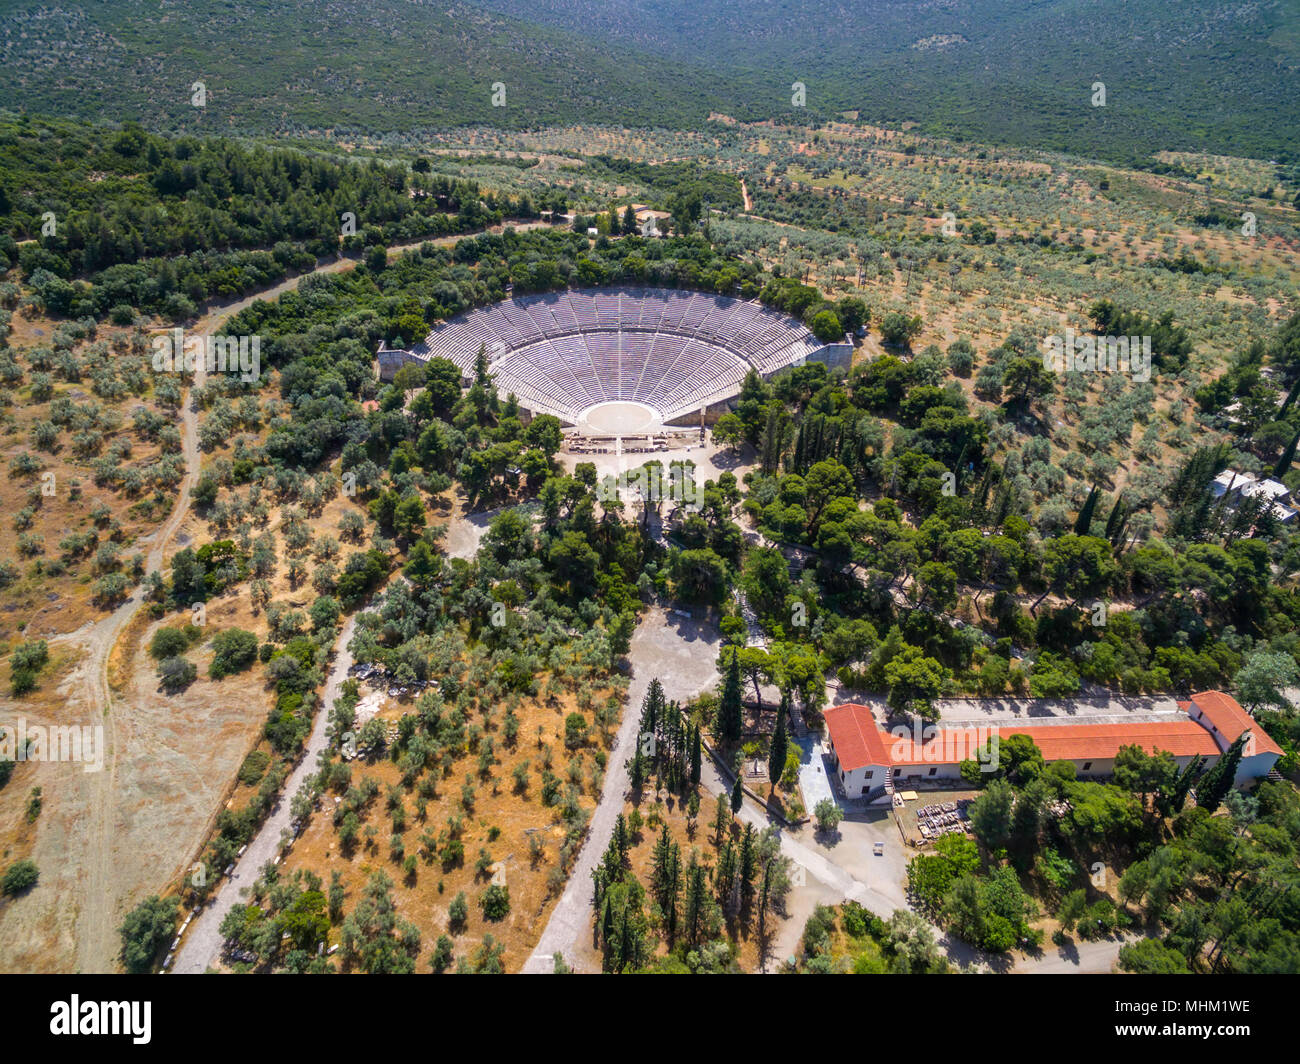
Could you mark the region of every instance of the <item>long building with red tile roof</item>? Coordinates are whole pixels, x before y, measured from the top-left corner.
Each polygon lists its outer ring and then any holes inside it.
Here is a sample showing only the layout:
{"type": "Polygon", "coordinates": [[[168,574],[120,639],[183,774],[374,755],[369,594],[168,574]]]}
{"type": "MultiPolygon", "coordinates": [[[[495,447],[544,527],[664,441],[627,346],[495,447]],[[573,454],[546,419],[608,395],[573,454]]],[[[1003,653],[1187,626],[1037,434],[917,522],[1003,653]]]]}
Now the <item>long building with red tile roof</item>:
{"type": "Polygon", "coordinates": [[[958,778],[961,761],[981,759],[991,738],[1025,735],[1032,739],[1048,763],[1071,761],[1080,777],[1104,777],[1113,774],[1115,757],[1123,746],[1136,745],[1151,753],[1162,750],[1172,755],[1181,770],[1198,754],[1212,765],[1244,731],[1249,733],[1235,782],[1240,787],[1268,774],[1283,751],[1232,697],[1216,690],[1193,695],[1189,701],[1178,703],[1173,719],[1140,719],[1099,722],[1079,722],[1057,718],[1035,718],[1036,723],[885,728],[879,724],[869,706],[851,703],[830,707],[824,712],[834,764],[847,797],[856,797],[878,791],[888,779],[899,785],[958,778]]]}

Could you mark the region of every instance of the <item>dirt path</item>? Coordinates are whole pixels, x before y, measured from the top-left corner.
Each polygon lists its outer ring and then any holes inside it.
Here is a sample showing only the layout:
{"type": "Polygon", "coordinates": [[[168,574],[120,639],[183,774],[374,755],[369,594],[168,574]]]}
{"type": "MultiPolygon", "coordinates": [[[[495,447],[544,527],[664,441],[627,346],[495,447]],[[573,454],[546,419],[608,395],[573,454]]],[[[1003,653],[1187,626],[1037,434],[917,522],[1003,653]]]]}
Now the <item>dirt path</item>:
{"type": "MultiPolygon", "coordinates": [[[[115,970],[118,951],[117,926],[140,877],[127,874],[136,869],[131,860],[115,851],[114,840],[129,806],[118,790],[118,760],[123,754],[119,737],[119,718],[108,676],[109,662],[118,641],[143,603],[143,592],[138,586],[111,614],[74,632],[49,637],[49,644],[76,652],[79,662],[62,686],[72,704],[94,708],[104,729],[104,768],[96,773],[75,772],[80,782],[67,784],[68,815],[78,829],[63,840],[47,840],[46,851],[63,866],[77,869],[70,891],[49,901],[61,925],[71,923],[76,971],[99,972],[115,970]]],[[[145,575],[162,571],[170,541],[189,516],[192,491],[197,482],[202,459],[198,444],[198,413],[193,404],[193,391],[206,381],[205,367],[199,364],[181,410],[182,449],[186,467],[176,504],[168,518],[147,540],[145,575]]],[[[298,287],[306,277],[355,269],[358,260],[340,258],[253,294],[208,308],[188,332],[200,335],[214,334],[233,316],[259,300],[272,300],[298,287]]],[[[444,246],[483,232],[502,232],[507,225],[523,230],[547,226],[542,222],[505,223],[483,230],[390,247],[390,255],[402,255],[428,242],[444,246]]]]}
{"type": "MultiPolygon", "coordinates": [[[[101,772],[88,774],[87,810],[84,820],[84,857],[80,860],[83,887],[78,915],[77,970],[84,972],[113,970],[117,949],[115,934],[117,916],[113,869],[115,862],[113,840],[119,811],[116,803],[117,763],[121,753],[113,695],[108,679],[108,665],[115,644],[144,601],[144,590],[139,586],[117,609],[100,621],[71,634],[50,639],[50,644],[65,644],[81,651],[81,662],[69,681],[81,689],[83,704],[100,708],[104,733],[104,766],[101,772]]],[[[181,437],[186,469],[175,508],[151,539],[145,558],[145,575],[162,571],[167,544],[188,515],[192,489],[197,482],[201,459],[197,440],[198,414],[191,399],[192,389],[181,409],[181,437]]],[[[205,379],[204,367],[197,368],[194,385],[201,387],[205,379]]]]}
{"type": "Polygon", "coordinates": [[[354,632],[357,618],[355,614],[346,621],[335,643],[335,654],[322,695],[316,707],[315,720],[302,757],[290,775],[273,810],[235,865],[234,870],[191,923],[171,969],[174,974],[202,974],[218,960],[223,943],[219,928],[230,908],[243,901],[242,892],[254,882],[264,866],[274,861],[279,853],[282,832],[291,829],[290,797],[298,792],[307,776],[316,771],[318,755],[325,749],[329,713],[354,660],[348,646],[354,632]]]}
{"type": "MultiPolygon", "coordinates": [[[[271,301],[289,291],[293,291],[308,277],[345,272],[354,269],[360,260],[340,257],[320,265],[310,271],[290,277],[267,288],[236,300],[211,307],[189,331],[199,335],[211,333],[232,316],[259,301],[271,301]]],[[[434,238],[428,238],[387,248],[390,257],[404,255],[428,243],[438,246],[452,246],[459,240],[488,233],[500,234],[508,227],[521,231],[552,227],[549,223],[537,221],[504,222],[486,229],[434,238]]]]}

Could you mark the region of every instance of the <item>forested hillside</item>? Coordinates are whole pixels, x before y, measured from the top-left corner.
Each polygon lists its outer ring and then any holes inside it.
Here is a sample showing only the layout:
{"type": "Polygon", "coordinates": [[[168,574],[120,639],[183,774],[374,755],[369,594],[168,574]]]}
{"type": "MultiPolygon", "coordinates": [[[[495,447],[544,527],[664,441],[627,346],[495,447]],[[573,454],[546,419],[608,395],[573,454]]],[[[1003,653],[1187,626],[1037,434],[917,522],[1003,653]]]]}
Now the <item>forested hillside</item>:
{"type": "Polygon", "coordinates": [[[73,7],[21,2],[4,4],[0,22],[0,100],[23,109],[205,132],[407,130],[486,124],[510,129],[574,122],[698,129],[714,111],[746,119],[805,117],[815,123],[847,110],[875,122],[918,122],[928,132],[1129,160],[1164,150],[1206,150],[1284,159],[1295,157],[1300,126],[1300,42],[1284,22],[1294,0],[1192,0],[1174,5],[1152,0],[967,0],[939,5],[877,0],[867,4],[797,5],[787,0],[599,0],[488,0],[452,7],[379,0],[196,2],[177,7],[152,0],[116,0],[73,7]],[[806,86],[806,105],[791,106],[795,81],[806,86]],[[208,94],[203,108],[190,103],[198,81],[208,94]],[[1096,81],[1106,85],[1105,107],[1093,105],[1096,81]]]}
{"type": "Polygon", "coordinates": [[[366,131],[489,124],[512,128],[581,119],[637,125],[697,124],[721,101],[731,106],[747,97],[721,76],[613,46],[607,40],[569,34],[464,6],[428,6],[396,0],[249,0],[168,5],[152,0],[115,0],[111,3],[61,7],[32,3],[6,3],[0,16],[0,101],[38,112],[117,121],[134,120],[153,126],[216,134],[234,129],[366,131]],[[192,103],[195,82],[202,82],[207,95],[203,108],[192,103]],[[493,85],[505,85],[504,102],[494,106],[493,85]]]}
{"type": "Polygon", "coordinates": [[[1294,2],[1243,3],[1238,0],[1035,0],[958,0],[942,3],[888,0],[810,5],[782,0],[481,0],[481,6],[678,61],[727,70],[743,82],[752,75],[767,91],[752,106],[788,110],[791,82],[807,84],[807,109],[818,114],[857,109],[865,119],[890,123],[918,121],[927,131],[1121,158],[1167,148],[1214,144],[1242,154],[1293,154],[1297,149],[1300,43],[1286,20],[1297,12],[1294,2]],[[1105,108],[1091,104],[1094,80],[1108,88],[1105,108]]]}

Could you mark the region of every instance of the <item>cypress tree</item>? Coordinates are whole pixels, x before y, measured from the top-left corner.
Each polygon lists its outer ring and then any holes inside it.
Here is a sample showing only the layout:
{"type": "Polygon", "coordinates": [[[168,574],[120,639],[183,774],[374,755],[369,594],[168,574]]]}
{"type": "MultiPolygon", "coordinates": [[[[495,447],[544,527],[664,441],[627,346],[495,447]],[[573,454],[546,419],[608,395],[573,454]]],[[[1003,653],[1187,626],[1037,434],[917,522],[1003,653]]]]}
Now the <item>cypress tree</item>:
{"type": "Polygon", "coordinates": [[[728,797],[725,791],[720,791],[717,796],[715,807],[715,817],[712,825],[715,837],[715,845],[719,845],[731,819],[730,815],[728,797]]]}
{"type": "Polygon", "coordinates": [[[747,822],[742,836],[739,859],[740,896],[742,914],[748,914],[752,907],[755,891],[754,881],[756,869],[756,833],[753,825],[747,822]]]}
{"type": "Polygon", "coordinates": [[[678,914],[678,901],[681,885],[680,847],[675,843],[671,843],[664,889],[664,898],[659,905],[664,916],[664,923],[669,949],[673,947],[676,937],[678,914]]]}
{"type": "Polygon", "coordinates": [[[1110,540],[1113,547],[1118,551],[1123,545],[1129,520],[1129,513],[1127,507],[1120,518],[1117,526],[1110,540]]]}
{"type": "Polygon", "coordinates": [[[653,850],[650,882],[652,895],[662,908],[668,887],[672,844],[667,831],[667,824],[664,823],[653,850]]]}
{"type": "Polygon", "coordinates": [[[610,958],[610,943],[616,940],[616,916],[611,898],[607,896],[603,899],[600,937],[602,942],[606,965],[608,965],[610,958]]]}
{"type": "Polygon", "coordinates": [[[774,403],[769,408],[761,439],[760,448],[762,464],[762,472],[769,475],[775,471],[780,452],[780,433],[778,409],[774,403]]]}
{"type": "Polygon", "coordinates": [[[1247,728],[1234,742],[1215,764],[1202,776],[1197,789],[1197,804],[1212,814],[1217,809],[1233,786],[1246,741],[1250,733],[1247,728]]]}
{"type": "Polygon", "coordinates": [[[789,697],[788,693],[783,693],[781,706],[778,712],[776,728],[771,741],[768,765],[769,778],[771,792],[774,794],[784,768],[788,749],[788,741],[785,728],[785,719],[789,697]]]}
{"type": "Polygon", "coordinates": [[[1088,535],[1091,526],[1099,492],[1095,484],[1091,489],[1075,522],[1074,533],[1081,536],[1088,535]]]}
{"type": "Polygon", "coordinates": [[[1103,536],[1114,545],[1114,533],[1123,515],[1123,510],[1122,493],[1117,496],[1108,516],[1103,536]]]}
{"type": "Polygon", "coordinates": [[[772,882],[772,870],[773,862],[770,860],[764,863],[762,881],[759,896],[758,920],[760,937],[765,932],[765,919],[768,906],[772,882]]]}
{"type": "Polygon", "coordinates": [[[646,768],[644,759],[642,755],[640,742],[638,740],[632,758],[628,761],[629,781],[633,791],[638,791],[643,787],[646,777],[646,768]]]}
{"type": "Polygon", "coordinates": [[[717,901],[725,908],[729,906],[736,883],[737,860],[735,847],[731,840],[727,839],[719,854],[719,860],[715,873],[715,884],[717,901]]]}
{"type": "Polygon", "coordinates": [[[1009,483],[1003,482],[1000,486],[994,502],[994,520],[990,523],[996,527],[1001,527],[1011,510],[1013,504],[1012,487],[1009,483]]]}
{"type": "Polygon", "coordinates": [[[616,961],[616,971],[622,971],[630,966],[634,968],[638,966],[636,960],[639,954],[639,950],[635,940],[635,932],[632,924],[628,917],[626,902],[621,914],[621,927],[620,944],[616,961]]]}
{"type": "Polygon", "coordinates": [[[701,778],[702,756],[702,743],[700,727],[695,725],[692,729],[692,737],[690,763],[690,782],[693,789],[698,788],[701,778]]]}
{"type": "Polygon", "coordinates": [[[617,856],[620,869],[626,861],[630,843],[629,833],[626,819],[623,814],[619,813],[616,819],[611,845],[617,856]]]}
{"type": "Polygon", "coordinates": [[[1300,377],[1298,377],[1291,387],[1274,420],[1279,421],[1284,420],[1285,415],[1297,397],[1300,392],[1300,377]]]}
{"type": "Polygon", "coordinates": [[[792,462],[794,472],[800,475],[804,473],[805,451],[806,441],[808,433],[807,429],[808,423],[806,418],[800,424],[796,437],[796,442],[792,462]]]}
{"type": "Polygon", "coordinates": [[[1186,798],[1193,784],[1202,773],[1205,760],[1204,755],[1196,754],[1191,760],[1181,774],[1177,777],[1169,795],[1161,809],[1162,814],[1166,816],[1172,816],[1181,812],[1185,804],[1186,798]]]}
{"type": "Polygon", "coordinates": [[[731,652],[719,707],[719,728],[720,738],[725,742],[733,743],[739,741],[743,724],[743,711],[741,677],[737,651],[733,648],[731,652]]]}
{"type": "Polygon", "coordinates": [[[1295,435],[1275,466],[1273,472],[1274,476],[1280,478],[1289,470],[1294,459],[1300,440],[1300,428],[1295,435]]]}
{"type": "Polygon", "coordinates": [[[698,862],[696,854],[692,851],[686,875],[686,886],[683,916],[683,927],[688,944],[695,945],[699,939],[701,923],[707,898],[707,891],[703,868],[698,862]]]}
{"type": "Polygon", "coordinates": [[[738,774],[731,793],[730,806],[733,815],[738,813],[743,803],[743,790],[742,777],[738,774]]]}
{"type": "Polygon", "coordinates": [[[664,697],[661,682],[655,677],[651,682],[643,699],[640,724],[641,735],[655,735],[658,731],[661,713],[664,703],[664,697]]]}

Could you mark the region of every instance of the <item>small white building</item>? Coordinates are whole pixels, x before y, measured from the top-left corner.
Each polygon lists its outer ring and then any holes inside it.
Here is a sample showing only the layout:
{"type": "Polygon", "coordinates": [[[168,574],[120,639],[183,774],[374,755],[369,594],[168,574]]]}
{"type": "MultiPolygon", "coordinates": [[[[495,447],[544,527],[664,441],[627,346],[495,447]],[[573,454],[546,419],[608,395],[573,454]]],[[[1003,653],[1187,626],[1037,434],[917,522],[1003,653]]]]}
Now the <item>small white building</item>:
{"type": "Polygon", "coordinates": [[[1240,473],[1230,469],[1225,469],[1216,476],[1211,486],[1212,496],[1216,499],[1221,498],[1226,494],[1240,495],[1245,487],[1256,484],[1258,480],[1250,473],[1240,473]]]}

